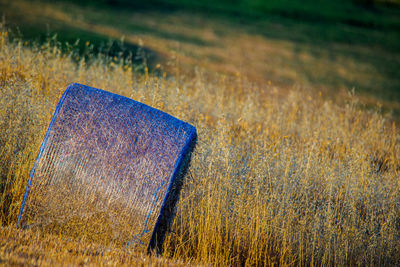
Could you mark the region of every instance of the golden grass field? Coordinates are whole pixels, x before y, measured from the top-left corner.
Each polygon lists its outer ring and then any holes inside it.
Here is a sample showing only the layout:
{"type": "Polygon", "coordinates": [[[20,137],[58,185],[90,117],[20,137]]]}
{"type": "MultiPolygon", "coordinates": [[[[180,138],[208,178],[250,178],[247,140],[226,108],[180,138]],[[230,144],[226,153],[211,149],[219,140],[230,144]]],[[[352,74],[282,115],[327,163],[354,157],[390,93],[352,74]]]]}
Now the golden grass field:
{"type": "Polygon", "coordinates": [[[72,54],[62,53],[57,43],[48,42],[41,46],[28,46],[19,40],[9,41],[7,30],[3,26],[0,37],[0,193],[0,216],[2,223],[0,230],[0,264],[63,265],[184,265],[192,264],[226,266],[255,265],[400,265],[400,128],[389,115],[383,116],[376,110],[362,109],[357,96],[349,92],[340,104],[330,101],[320,91],[299,86],[283,90],[267,83],[253,83],[238,71],[235,75],[216,74],[198,67],[187,76],[178,61],[174,61],[175,75],[156,75],[148,71],[143,74],[136,73],[128,62],[118,58],[92,55],[88,60],[72,58],[72,54]],[[46,232],[39,229],[15,230],[15,224],[27,180],[56,104],[63,91],[72,81],[111,91],[155,107],[196,126],[199,138],[183,188],[172,230],[167,236],[161,257],[148,256],[113,244],[101,244],[91,241],[87,234],[77,228],[74,236],[46,232]]]}

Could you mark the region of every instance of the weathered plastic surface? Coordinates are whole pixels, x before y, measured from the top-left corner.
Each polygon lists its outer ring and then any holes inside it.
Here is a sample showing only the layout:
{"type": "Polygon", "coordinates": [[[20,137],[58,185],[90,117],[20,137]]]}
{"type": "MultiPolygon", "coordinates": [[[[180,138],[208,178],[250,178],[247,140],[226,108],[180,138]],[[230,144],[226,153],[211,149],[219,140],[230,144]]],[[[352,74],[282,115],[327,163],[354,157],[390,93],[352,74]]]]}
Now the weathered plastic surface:
{"type": "Polygon", "coordinates": [[[72,84],[67,88],[59,102],[31,172],[18,219],[17,226],[28,227],[38,227],[71,235],[84,236],[88,239],[99,239],[106,242],[111,241],[149,249],[159,246],[163,239],[164,231],[173,215],[173,210],[179,191],[181,180],[196,140],[196,128],[165,113],[130,99],[112,93],[78,84],[72,84]]]}

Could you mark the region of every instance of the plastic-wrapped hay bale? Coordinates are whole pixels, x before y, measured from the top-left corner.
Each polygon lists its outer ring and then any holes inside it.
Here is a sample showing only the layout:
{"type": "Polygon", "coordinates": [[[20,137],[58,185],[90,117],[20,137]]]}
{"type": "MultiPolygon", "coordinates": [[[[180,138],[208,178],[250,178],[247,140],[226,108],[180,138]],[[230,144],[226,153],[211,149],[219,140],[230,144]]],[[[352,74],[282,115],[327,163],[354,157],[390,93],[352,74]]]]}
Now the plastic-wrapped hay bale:
{"type": "Polygon", "coordinates": [[[31,172],[18,219],[17,226],[28,227],[39,227],[45,230],[104,243],[113,242],[151,249],[161,245],[166,228],[172,217],[183,176],[196,141],[196,128],[165,113],[138,102],[112,93],[78,84],[72,84],[67,88],[59,102],[31,172]]]}

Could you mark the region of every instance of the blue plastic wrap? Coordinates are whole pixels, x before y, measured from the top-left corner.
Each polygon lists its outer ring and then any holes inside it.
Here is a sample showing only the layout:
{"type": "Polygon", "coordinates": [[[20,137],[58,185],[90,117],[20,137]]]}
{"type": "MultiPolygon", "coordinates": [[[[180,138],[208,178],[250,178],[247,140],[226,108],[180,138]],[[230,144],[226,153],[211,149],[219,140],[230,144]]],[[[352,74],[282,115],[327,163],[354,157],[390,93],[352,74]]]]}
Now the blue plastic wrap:
{"type": "Polygon", "coordinates": [[[196,140],[196,128],[161,111],[119,95],[78,84],[72,84],[65,91],[58,104],[30,175],[18,218],[17,227],[40,227],[52,231],[106,241],[113,241],[149,249],[159,246],[163,239],[167,225],[171,221],[182,178],[196,140]]]}

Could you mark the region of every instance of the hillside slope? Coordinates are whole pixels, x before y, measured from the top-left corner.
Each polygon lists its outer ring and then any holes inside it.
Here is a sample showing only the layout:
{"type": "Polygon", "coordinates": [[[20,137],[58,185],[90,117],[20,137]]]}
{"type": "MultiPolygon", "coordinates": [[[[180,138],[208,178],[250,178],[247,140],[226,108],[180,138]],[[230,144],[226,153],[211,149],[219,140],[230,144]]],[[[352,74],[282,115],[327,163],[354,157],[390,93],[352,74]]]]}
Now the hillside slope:
{"type": "Polygon", "coordinates": [[[393,111],[397,117],[400,113],[400,9],[396,1],[330,1],[326,0],[310,1],[262,1],[232,1],[197,1],[175,0],[129,1],[122,0],[108,1],[52,1],[0,0],[0,9],[14,33],[20,32],[29,43],[36,39],[41,42],[57,33],[59,41],[74,44],[78,38],[80,42],[73,48],[82,52],[94,50],[111,51],[117,55],[121,48],[120,40],[123,39],[125,55],[131,51],[138,62],[144,59],[151,71],[166,71],[172,75],[192,75],[195,68],[201,67],[211,71],[231,75],[241,75],[256,83],[272,83],[282,90],[296,86],[312,88],[317,94],[320,90],[331,99],[341,102],[343,95],[349,90],[355,90],[361,99],[361,103],[368,108],[380,103],[384,112],[393,111]],[[177,68],[174,62],[179,62],[181,69],[177,68]]]}

